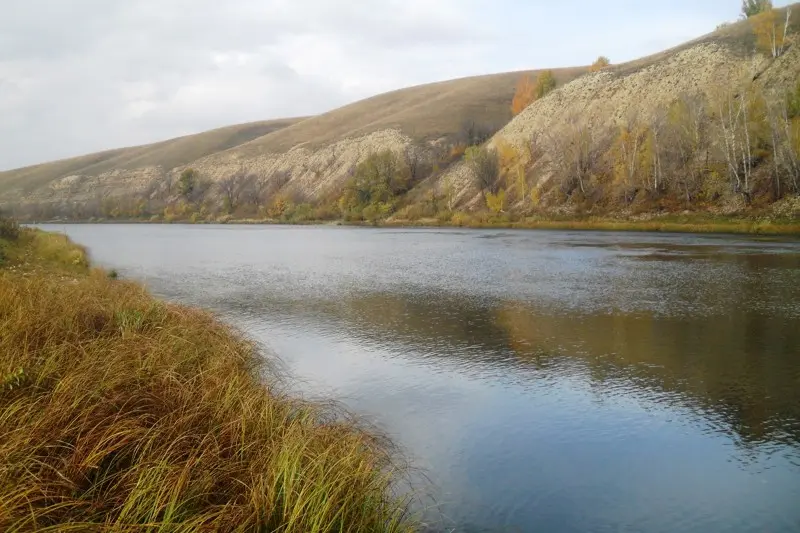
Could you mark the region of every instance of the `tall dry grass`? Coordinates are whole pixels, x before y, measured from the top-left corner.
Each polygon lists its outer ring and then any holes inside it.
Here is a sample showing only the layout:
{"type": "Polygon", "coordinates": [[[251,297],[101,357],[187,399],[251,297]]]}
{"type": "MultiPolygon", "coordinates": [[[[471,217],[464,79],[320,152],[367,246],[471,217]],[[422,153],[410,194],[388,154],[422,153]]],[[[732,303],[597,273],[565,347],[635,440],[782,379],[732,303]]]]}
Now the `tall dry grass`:
{"type": "Polygon", "coordinates": [[[262,531],[267,532],[410,531],[406,500],[394,495],[398,473],[383,442],[325,408],[287,398],[278,391],[254,346],[206,313],[157,301],[137,284],[110,279],[106,274],[78,265],[82,252],[61,238],[61,253],[47,233],[25,231],[14,255],[17,263],[0,269],[0,531],[262,531]],[[46,251],[46,261],[36,251],[46,251]]]}

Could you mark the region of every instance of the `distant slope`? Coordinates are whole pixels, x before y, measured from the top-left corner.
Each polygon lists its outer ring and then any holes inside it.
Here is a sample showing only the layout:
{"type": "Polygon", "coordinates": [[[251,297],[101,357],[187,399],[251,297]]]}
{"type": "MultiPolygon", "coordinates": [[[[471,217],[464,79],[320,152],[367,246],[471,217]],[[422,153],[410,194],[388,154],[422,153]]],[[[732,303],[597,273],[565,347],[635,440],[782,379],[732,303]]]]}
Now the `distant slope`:
{"type": "MultiPolygon", "coordinates": [[[[375,96],[311,118],[236,148],[236,152],[246,155],[284,152],[298,145],[313,149],[348,138],[359,137],[383,130],[397,129],[416,141],[432,140],[456,134],[465,120],[493,126],[498,129],[511,120],[510,103],[517,83],[521,76],[527,74],[536,75],[538,71],[504,73],[471,77],[411,87],[375,96]]],[[[559,84],[567,83],[587,71],[585,66],[552,70],[559,84]]]]}
{"type": "MultiPolygon", "coordinates": [[[[396,129],[417,140],[425,140],[456,135],[465,120],[470,120],[499,129],[511,119],[509,105],[517,81],[525,72],[513,72],[458,79],[403,89],[369,98],[312,118],[271,120],[228,127],[148,145],[107,151],[0,173],[0,196],[20,198],[70,175],[98,176],[114,171],[132,171],[141,168],[159,166],[166,172],[228,150],[240,158],[267,153],[280,154],[300,145],[312,148],[387,129],[396,129]]],[[[565,83],[586,71],[585,67],[554,70],[558,83],[565,83]]]]}
{"type": "Polygon", "coordinates": [[[255,122],[221,128],[197,134],[185,136],[152,144],[111,150],[4,172],[0,172],[0,192],[19,188],[26,192],[48,184],[53,181],[66,176],[79,174],[91,176],[114,170],[159,166],[166,170],[186,164],[214,153],[228,149],[302,121],[303,117],[255,122]]]}

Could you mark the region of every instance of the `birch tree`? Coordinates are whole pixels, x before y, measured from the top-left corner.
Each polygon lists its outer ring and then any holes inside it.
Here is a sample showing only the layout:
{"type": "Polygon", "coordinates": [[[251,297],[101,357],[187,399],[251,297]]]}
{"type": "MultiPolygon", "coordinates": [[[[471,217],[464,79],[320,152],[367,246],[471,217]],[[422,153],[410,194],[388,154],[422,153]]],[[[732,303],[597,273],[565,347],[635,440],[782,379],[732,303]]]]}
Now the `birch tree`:
{"type": "Polygon", "coordinates": [[[710,155],[709,147],[709,123],[705,97],[682,95],[669,106],[666,117],[664,140],[666,154],[666,177],[684,197],[687,205],[691,205],[700,183],[703,171],[708,167],[710,155]]]}
{"type": "Polygon", "coordinates": [[[780,20],[778,11],[774,9],[769,9],[755,15],[750,18],[758,49],[774,58],[780,57],[784,53],[787,42],[786,38],[789,30],[792,10],[790,6],[785,9],[785,20],[780,20]]]}

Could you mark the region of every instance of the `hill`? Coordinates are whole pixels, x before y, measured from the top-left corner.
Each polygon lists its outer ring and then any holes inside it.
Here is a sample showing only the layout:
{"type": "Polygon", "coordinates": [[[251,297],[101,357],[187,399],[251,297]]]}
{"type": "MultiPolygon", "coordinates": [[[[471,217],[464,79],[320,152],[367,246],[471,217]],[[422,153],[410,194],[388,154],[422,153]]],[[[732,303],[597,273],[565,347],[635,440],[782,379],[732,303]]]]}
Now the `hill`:
{"type": "Polygon", "coordinates": [[[284,128],[303,120],[303,118],[284,119],[261,121],[226,127],[146,145],[111,150],[8,171],[0,172],[0,192],[6,192],[14,189],[26,193],[48,184],[54,180],[73,175],[91,176],[114,170],[150,167],[160,167],[168,170],[217,152],[222,151],[284,128]]]}
{"type": "Polygon", "coordinates": [[[403,221],[426,220],[511,223],[530,218],[604,216],[627,217],[688,211],[730,215],[774,211],[791,218],[800,213],[799,186],[800,130],[786,95],[794,92],[800,77],[800,5],[723,26],[707,35],[658,54],[590,72],[588,66],[553,70],[555,90],[538,98],[514,118],[509,108],[519,80],[540,75],[538,71],[503,73],[428,84],[383,94],[311,118],[230,127],[228,136],[211,132],[145,147],[108,152],[0,174],[0,203],[16,206],[17,212],[30,218],[151,218],[155,220],[240,218],[295,220],[334,218],[403,221]],[[794,11],[782,49],[773,51],[757,38],[754,29],[783,31],[787,9],[794,11]],[[178,178],[188,170],[191,183],[181,186],[178,178]]]}

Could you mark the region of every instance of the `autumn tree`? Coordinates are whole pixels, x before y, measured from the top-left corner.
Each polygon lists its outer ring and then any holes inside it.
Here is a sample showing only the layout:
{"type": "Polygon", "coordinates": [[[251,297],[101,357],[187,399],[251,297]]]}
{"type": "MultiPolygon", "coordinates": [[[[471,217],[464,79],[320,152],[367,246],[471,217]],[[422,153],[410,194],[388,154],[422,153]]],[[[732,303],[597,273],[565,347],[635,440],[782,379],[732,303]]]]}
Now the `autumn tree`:
{"type": "Polygon", "coordinates": [[[644,146],[648,137],[648,127],[640,122],[636,116],[631,114],[624,124],[620,126],[612,148],[614,183],[627,203],[633,201],[637,190],[641,184],[643,176],[649,172],[649,159],[643,156],[644,146]]]}
{"type": "Polygon", "coordinates": [[[590,72],[596,72],[604,69],[610,66],[610,60],[604,56],[600,56],[590,67],[590,72]]]}
{"type": "Polygon", "coordinates": [[[517,115],[530,105],[535,99],[535,83],[530,75],[525,75],[520,78],[517,84],[515,92],[512,100],[511,111],[513,116],[517,115]]]}
{"type": "Polygon", "coordinates": [[[531,104],[537,100],[542,98],[551,92],[556,88],[557,83],[553,73],[550,69],[539,73],[534,81],[529,74],[521,77],[517,84],[511,107],[512,114],[515,116],[520,113],[531,104]]]}
{"type": "Polygon", "coordinates": [[[525,167],[526,163],[523,152],[514,145],[508,142],[504,139],[499,139],[496,144],[496,148],[500,166],[500,171],[505,180],[505,187],[509,192],[513,190],[517,198],[521,199],[525,197],[527,193],[527,184],[525,178],[525,167]]]}
{"type": "Polygon", "coordinates": [[[592,130],[584,119],[577,113],[565,119],[565,127],[547,136],[548,148],[551,170],[561,184],[562,193],[571,194],[577,187],[583,195],[587,193],[591,179],[598,171],[603,150],[599,142],[599,136],[596,131],[592,130]]]}
{"type": "Polygon", "coordinates": [[[753,179],[753,171],[756,161],[767,155],[768,137],[767,109],[764,97],[752,86],[739,91],[728,89],[717,95],[715,112],[720,140],[717,144],[721,147],[723,158],[727,166],[733,192],[741,193],[748,202],[751,198],[753,179]]]}
{"type": "Polygon", "coordinates": [[[706,98],[701,96],[682,95],[669,105],[666,114],[664,137],[665,157],[665,178],[685,199],[687,206],[691,204],[699,189],[703,173],[707,169],[709,160],[709,124],[706,98]]]}
{"type": "Polygon", "coordinates": [[[505,189],[500,188],[496,193],[485,191],[485,199],[487,208],[493,213],[497,215],[505,211],[506,208],[507,196],[505,189]]]}
{"type": "Polygon", "coordinates": [[[795,90],[787,94],[785,98],[778,99],[769,106],[768,119],[771,135],[775,190],[775,196],[780,197],[786,190],[796,193],[800,192],[800,82],[795,90]]]}
{"type": "Polygon", "coordinates": [[[786,38],[789,30],[791,17],[791,8],[785,9],[785,19],[781,20],[778,11],[771,8],[751,16],[750,21],[755,36],[758,49],[774,58],[781,56],[785,52],[786,38]]]}
{"type": "Polygon", "coordinates": [[[745,18],[750,18],[773,9],[773,5],[771,0],[743,0],[742,7],[742,16],[745,18]]]}

